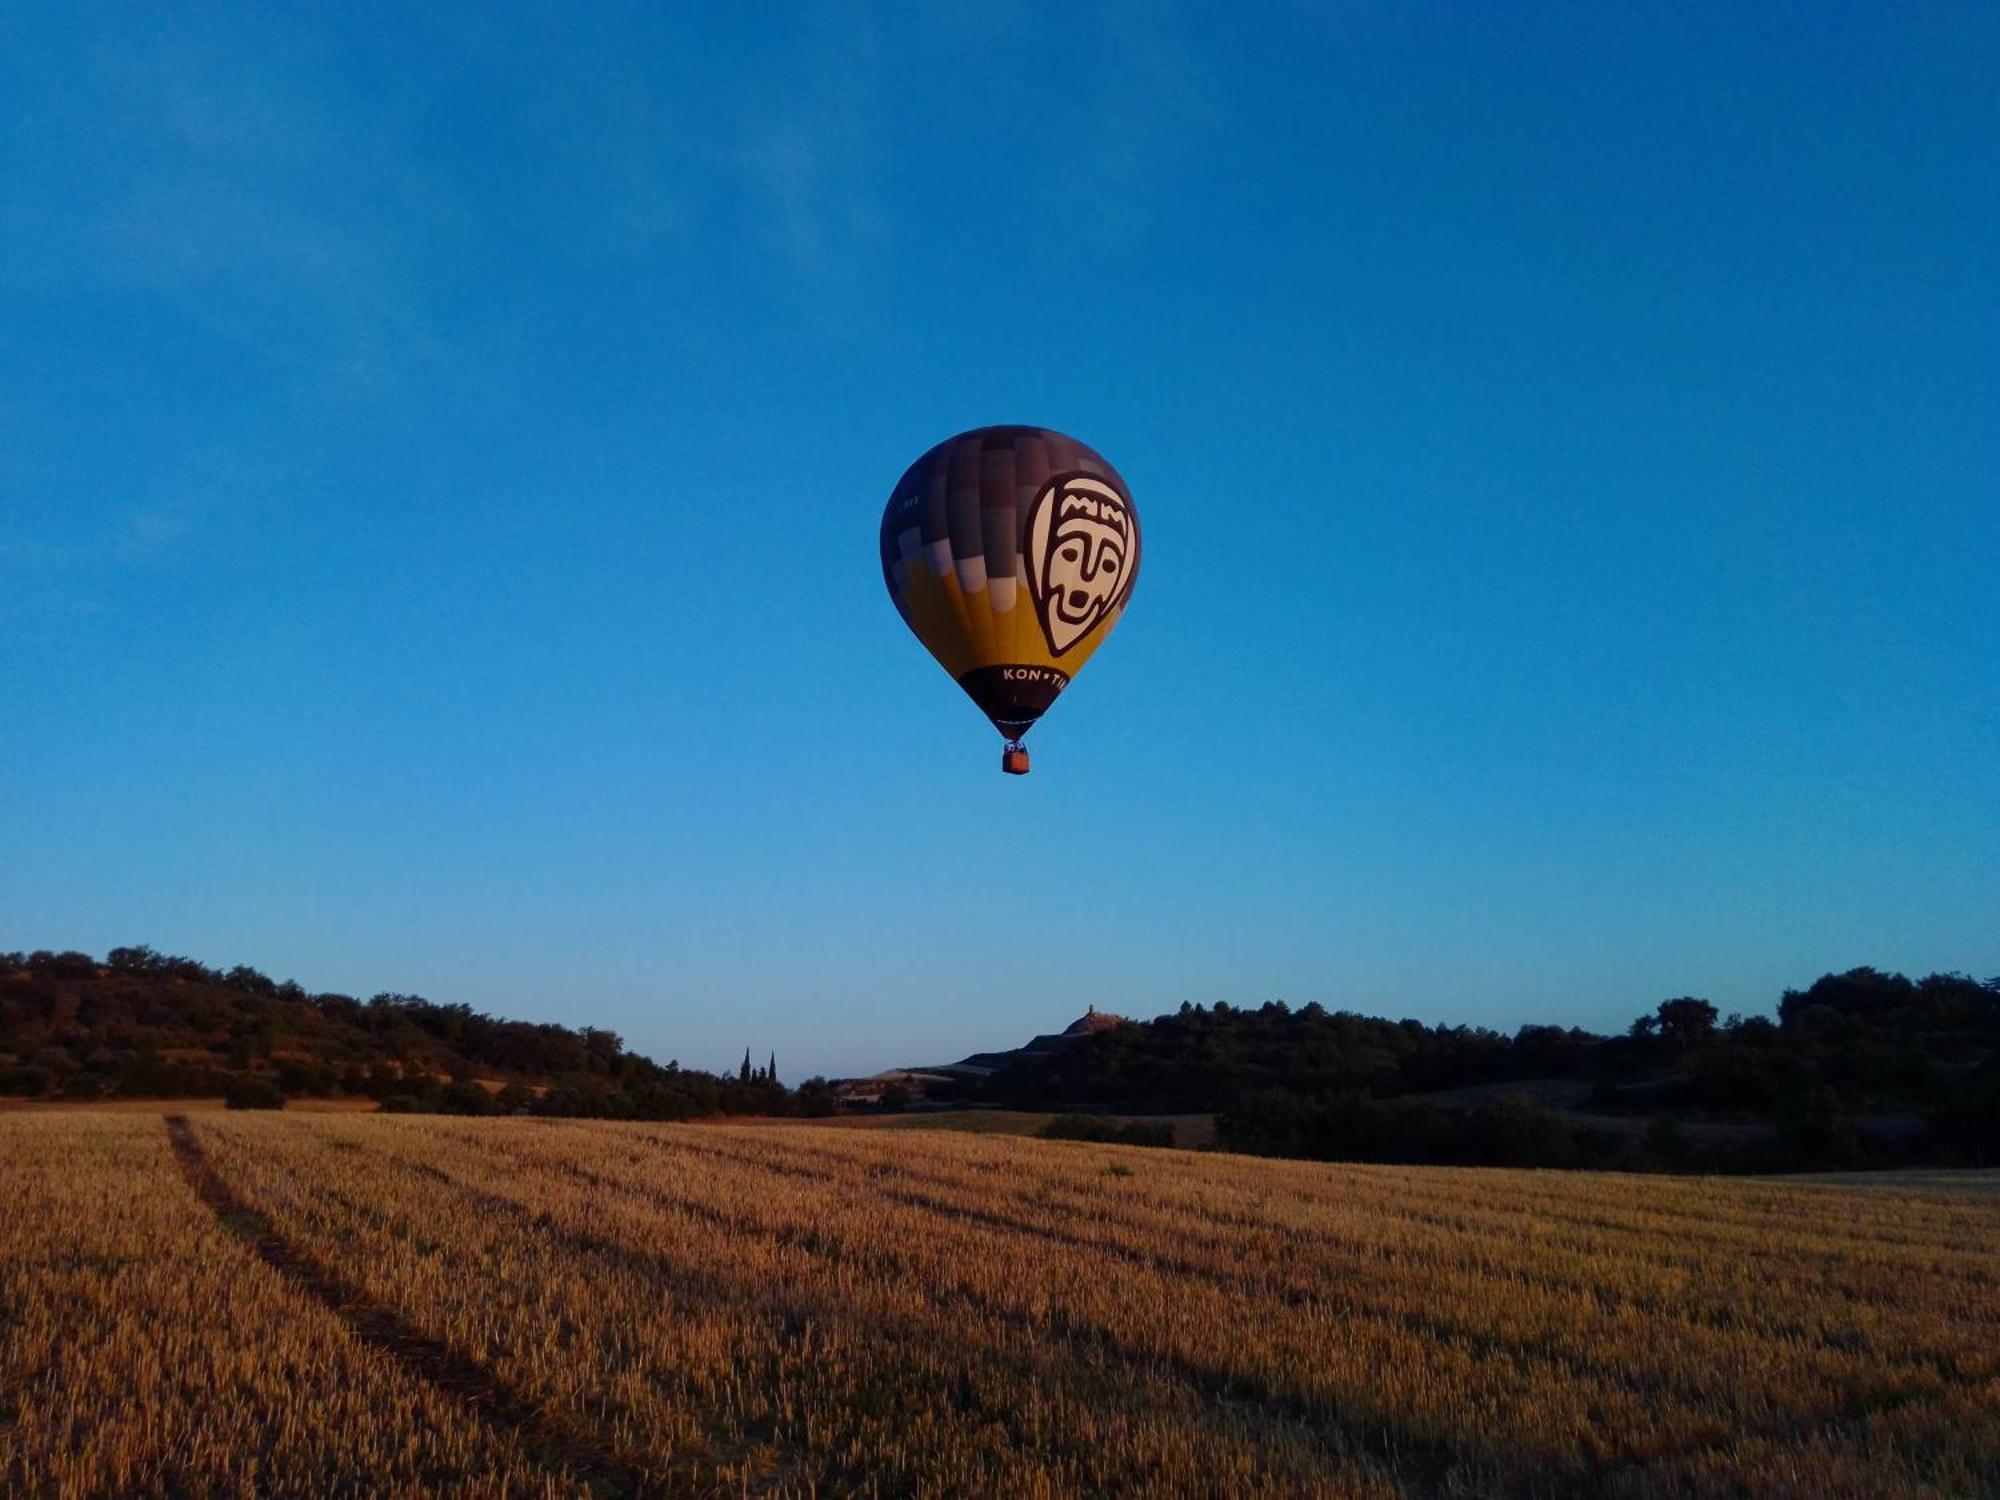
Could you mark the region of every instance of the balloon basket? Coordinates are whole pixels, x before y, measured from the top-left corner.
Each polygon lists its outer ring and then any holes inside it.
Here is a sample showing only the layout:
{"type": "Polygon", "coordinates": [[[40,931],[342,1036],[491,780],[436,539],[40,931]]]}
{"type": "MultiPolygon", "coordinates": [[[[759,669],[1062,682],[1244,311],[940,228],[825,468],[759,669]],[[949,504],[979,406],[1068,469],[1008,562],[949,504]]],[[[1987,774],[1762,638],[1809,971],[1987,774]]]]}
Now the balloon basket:
{"type": "Polygon", "coordinates": [[[1027,775],[1030,769],[1029,755],[1026,747],[1017,741],[1010,741],[1003,750],[1001,768],[1004,773],[1012,775],[1027,775]]]}

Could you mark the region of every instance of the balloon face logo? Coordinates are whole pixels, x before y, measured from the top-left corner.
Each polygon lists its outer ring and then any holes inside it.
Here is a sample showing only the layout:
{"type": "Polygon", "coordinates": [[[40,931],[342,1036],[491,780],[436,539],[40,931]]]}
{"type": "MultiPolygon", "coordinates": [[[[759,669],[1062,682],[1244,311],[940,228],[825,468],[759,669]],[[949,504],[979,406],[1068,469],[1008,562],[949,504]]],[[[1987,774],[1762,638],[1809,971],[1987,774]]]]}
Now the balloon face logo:
{"type": "Polygon", "coordinates": [[[1128,500],[1108,485],[1084,474],[1054,477],[1036,497],[1029,516],[1026,563],[1030,588],[1042,630],[1052,654],[1060,657],[1122,603],[1133,574],[1136,527],[1128,500]]]}

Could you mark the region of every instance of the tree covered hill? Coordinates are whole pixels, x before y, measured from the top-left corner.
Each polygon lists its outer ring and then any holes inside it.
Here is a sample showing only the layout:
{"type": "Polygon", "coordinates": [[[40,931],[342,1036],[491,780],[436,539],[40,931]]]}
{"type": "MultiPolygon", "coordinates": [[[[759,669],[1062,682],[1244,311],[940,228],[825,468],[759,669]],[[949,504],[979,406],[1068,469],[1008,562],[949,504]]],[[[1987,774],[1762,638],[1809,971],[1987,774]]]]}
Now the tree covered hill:
{"type": "Polygon", "coordinates": [[[1347,1159],[1761,1170],[1910,1160],[2000,1164],[2000,981],[1937,973],[1918,980],[1862,967],[1783,994],[1774,1017],[1719,1016],[1713,1004],[1690,996],[1667,1000],[1616,1037],[1538,1024],[1505,1033],[1272,1003],[1257,1008],[1182,1006],[1178,1012],[1098,1032],[1050,1054],[1022,1058],[990,1078],[957,1086],[960,1096],[1020,1108],[1080,1107],[1121,1113],[1217,1111],[1219,1140],[1230,1149],[1347,1159]]]}
{"type": "Polygon", "coordinates": [[[440,1005],[412,995],[381,993],[366,1001],[336,993],[314,993],[241,965],[224,971],[141,947],[113,949],[102,962],[76,952],[0,953],[0,1094],[66,1098],[210,1096],[229,1093],[251,1080],[291,1096],[367,1095],[399,1107],[478,1113],[496,1110],[666,1119],[718,1113],[784,1113],[796,1102],[775,1078],[775,1063],[723,1076],[658,1063],[628,1050],[611,1030],[496,1019],[461,1005],[440,1005]]]}

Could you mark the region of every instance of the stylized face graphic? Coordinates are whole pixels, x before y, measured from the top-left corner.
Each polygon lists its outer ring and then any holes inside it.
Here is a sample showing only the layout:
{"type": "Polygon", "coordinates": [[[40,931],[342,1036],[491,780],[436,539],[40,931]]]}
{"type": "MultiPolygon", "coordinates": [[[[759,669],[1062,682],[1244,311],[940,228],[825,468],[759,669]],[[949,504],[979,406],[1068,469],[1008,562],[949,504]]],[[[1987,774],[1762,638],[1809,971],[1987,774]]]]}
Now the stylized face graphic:
{"type": "Polygon", "coordinates": [[[1107,484],[1089,477],[1075,476],[1053,480],[1037,498],[1030,515],[1028,545],[1030,583],[1041,622],[1052,653],[1059,657],[1122,601],[1135,560],[1136,531],[1127,501],[1107,484]]]}

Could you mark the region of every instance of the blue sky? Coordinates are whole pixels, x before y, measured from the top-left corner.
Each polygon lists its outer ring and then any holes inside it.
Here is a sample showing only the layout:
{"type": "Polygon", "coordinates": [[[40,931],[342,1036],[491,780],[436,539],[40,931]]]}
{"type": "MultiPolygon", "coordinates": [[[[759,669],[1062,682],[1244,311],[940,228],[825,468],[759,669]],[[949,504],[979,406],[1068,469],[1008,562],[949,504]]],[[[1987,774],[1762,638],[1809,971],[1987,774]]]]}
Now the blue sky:
{"type": "Polygon", "coordinates": [[[354,993],[404,989],[509,1015],[609,1025],[646,1052],[711,1067],[775,1047],[789,1077],[951,1057],[1060,1025],[1081,1011],[1279,999],[1512,1028],[1531,1019],[1608,1027],[1682,992],[1745,1011],[1848,965],[2000,972],[2000,13],[1991,6],[1180,5],[818,7],[742,21],[727,7],[203,7],[11,5],[0,12],[0,735],[0,947],[151,945],[354,993]],[[905,463],[955,430],[1013,420],[1071,431],[1119,465],[1145,518],[1147,562],[1124,623],[1033,737],[1035,774],[1001,777],[993,732],[901,627],[874,562],[879,509],[905,463]]]}

